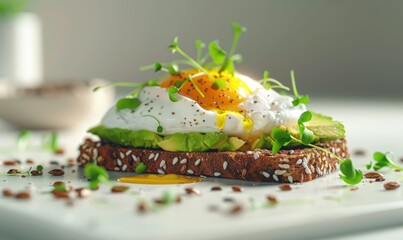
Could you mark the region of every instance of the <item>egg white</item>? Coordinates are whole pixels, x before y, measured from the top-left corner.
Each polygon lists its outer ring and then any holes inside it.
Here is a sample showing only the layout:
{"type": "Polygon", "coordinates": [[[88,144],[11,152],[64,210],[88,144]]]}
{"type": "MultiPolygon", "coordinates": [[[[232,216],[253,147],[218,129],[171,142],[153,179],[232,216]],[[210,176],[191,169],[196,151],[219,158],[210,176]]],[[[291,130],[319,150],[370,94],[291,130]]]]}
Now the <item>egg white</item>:
{"type": "Polygon", "coordinates": [[[296,124],[298,117],[307,109],[303,104],[296,107],[292,105],[292,98],[288,96],[283,96],[271,89],[267,90],[255,80],[243,75],[237,74],[237,76],[247,83],[252,92],[239,106],[246,110],[246,115],[252,124],[252,129],[247,129],[241,118],[237,114],[228,112],[225,117],[224,128],[220,129],[217,124],[218,116],[217,112],[203,109],[197,102],[185,96],[177,94],[178,102],[171,102],[166,88],[157,87],[147,87],[142,90],[138,97],[142,104],[137,109],[133,110],[126,109],[118,111],[115,106],[108,111],[100,123],[107,128],[117,128],[133,130],[147,130],[156,132],[159,123],[163,128],[162,136],[177,133],[202,132],[216,132],[221,131],[230,136],[237,136],[243,138],[263,134],[269,134],[274,127],[283,126],[290,127],[296,124]]]}

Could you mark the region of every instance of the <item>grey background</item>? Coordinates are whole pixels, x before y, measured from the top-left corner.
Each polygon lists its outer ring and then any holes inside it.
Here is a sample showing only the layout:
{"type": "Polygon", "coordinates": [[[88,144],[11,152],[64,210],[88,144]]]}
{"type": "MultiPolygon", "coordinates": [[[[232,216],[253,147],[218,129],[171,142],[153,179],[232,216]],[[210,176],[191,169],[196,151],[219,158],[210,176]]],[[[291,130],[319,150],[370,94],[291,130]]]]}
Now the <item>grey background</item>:
{"type": "Polygon", "coordinates": [[[151,72],[140,72],[137,67],[158,61],[166,61],[174,58],[166,48],[171,42],[174,36],[179,36],[180,44],[186,52],[193,53],[193,41],[198,38],[207,41],[217,38],[221,40],[221,45],[228,48],[232,37],[230,22],[236,21],[248,27],[248,32],[240,38],[239,52],[244,55],[244,62],[237,67],[239,71],[258,78],[264,69],[268,69],[273,77],[278,79],[289,85],[289,70],[294,68],[300,93],[308,93],[312,96],[382,98],[403,98],[402,90],[403,86],[403,1],[384,1],[362,0],[328,1],[240,0],[63,0],[31,0],[30,10],[38,14],[43,21],[44,35],[44,74],[51,79],[64,78],[101,77],[115,81],[143,81],[157,76],[151,72]]]}

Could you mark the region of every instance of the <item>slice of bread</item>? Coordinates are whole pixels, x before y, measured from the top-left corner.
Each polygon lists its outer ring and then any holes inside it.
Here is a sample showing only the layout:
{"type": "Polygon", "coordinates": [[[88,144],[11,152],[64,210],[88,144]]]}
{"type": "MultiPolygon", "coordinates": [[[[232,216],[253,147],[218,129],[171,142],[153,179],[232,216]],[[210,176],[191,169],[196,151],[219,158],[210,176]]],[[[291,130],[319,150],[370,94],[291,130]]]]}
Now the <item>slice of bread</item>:
{"type": "MultiPolygon", "coordinates": [[[[259,182],[288,182],[288,183],[309,181],[323,175],[328,174],[338,169],[338,160],[321,150],[310,148],[298,148],[278,151],[274,156],[270,150],[262,149],[257,149],[253,151],[241,152],[170,152],[162,150],[146,149],[127,147],[104,141],[93,141],[87,138],[84,143],[79,147],[80,154],[78,158],[79,165],[83,167],[89,162],[96,161],[98,165],[103,166],[108,170],[115,171],[134,172],[138,164],[142,162],[147,166],[146,173],[171,174],[176,174],[194,176],[223,177],[224,178],[245,180],[259,182]]],[[[323,147],[337,155],[343,158],[348,157],[349,153],[346,144],[346,139],[316,144],[323,147]]]]}

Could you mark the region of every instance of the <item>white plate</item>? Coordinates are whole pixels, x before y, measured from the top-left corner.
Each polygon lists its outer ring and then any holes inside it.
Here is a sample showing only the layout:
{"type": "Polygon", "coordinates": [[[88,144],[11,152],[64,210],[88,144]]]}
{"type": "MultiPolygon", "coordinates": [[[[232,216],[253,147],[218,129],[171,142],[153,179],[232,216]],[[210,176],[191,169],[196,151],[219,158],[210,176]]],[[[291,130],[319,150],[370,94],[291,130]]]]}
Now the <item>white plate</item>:
{"type": "MultiPolygon", "coordinates": [[[[71,181],[71,185],[78,187],[88,185],[81,170],[73,173],[69,167],[64,177],[50,177],[46,174],[41,177],[29,177],[25,178],[6,176],[0,176],[1,189],[10,187],[16,190],[34,186],[33,198],[28,201],[18,201],[1,197],[0,202],[0,214],[2,218],[0,232],[5,237],[40,239],[85,239],[89,238],[104,239],[272,239],[303,239],[320,238],[389,227],[403,224],[403,187],[389,192],[383,189],[383,183],[378,182],[370,183],[368,179],[358,185],[359,190],[353,191],[338,178],[337,173],[307,183],[292,185],[293,190],[288,192],[280,191],[277,184],[261,184],[212,178],[198,184],[165,186],[129,185],[131,193],[111,194],[109,186],[103,186],[89,198],[77,201],[74,206],[67,206],[64,201],[56,200],[46,192],[52,189],[51,182],[58,180],[71,181]],[[184,195],[182,203],[173,205],[157,212],[141,214],[136,211],[137,203],[143,199],[152,200],[161,196],[162,192],[168,189],[184,194],[184,188],[189,186],[200,189],[202,193],[199,197],[184,195]],[[274,194],[280,199],[280,203],[274,207],[253,209],[252,198],[257,204],[265,202],[267,194],[274,194]],[[241,214],[233,215],[228,213],[235,203],[242,204],[246,210],[241,214]],[[235,184],[242,185],[245,190],[241,193],[232,192],[231,186],[235,184]],[[211,186],[221,185],[224,191],[216,192],[210,191],[211,186]],[[236,203],[226,202],[224,198],[233,198],[236,203]],[[218,207],[219,211],[209,210],[212,205],[218,207]]],[[[340,103],[335,104],[329,103],[324,107],[317,105],[312,107],[322,112],[331,111],[348,126],[350,149],[365,149],[369,155],[362,157],[352,157],[362,170],[371,158],[370,153],[376,150],[386,151],[391,149],[399,157],[403,156],[403,150],[400,145],[401,129],[395,125],[403,119],[403,113],[394,111],[400,104],[389,103],[388,108],[379,108],[352,102],[347,105],[340,103]]],[[[29,157],[44,161],[51,159],[65,161],[65,157],[61,157],[31,152],[23,154],[10,154],[23,160],[29,157]]],[[[403,173],[385,170],[386,181],[396,180],[402,177],[403,173]]],[[[68,145],[74,149],[83,135],[77,134],[74,141],[70,139],[68,145]]],[[[0,137],[0,147],[9,144],[4,138],[12,139],[11,133],[0,137]]],[[[111,173],[113,178],[124,175],[120,173],[111,173]]],[[[3,166],[0,171],[5,172],[8,168],[3,166]]],[[[67,155],[77,154],[74,150],[67,155]]],[[[46,164],[46,170],[52,168],[46,164]]]]}

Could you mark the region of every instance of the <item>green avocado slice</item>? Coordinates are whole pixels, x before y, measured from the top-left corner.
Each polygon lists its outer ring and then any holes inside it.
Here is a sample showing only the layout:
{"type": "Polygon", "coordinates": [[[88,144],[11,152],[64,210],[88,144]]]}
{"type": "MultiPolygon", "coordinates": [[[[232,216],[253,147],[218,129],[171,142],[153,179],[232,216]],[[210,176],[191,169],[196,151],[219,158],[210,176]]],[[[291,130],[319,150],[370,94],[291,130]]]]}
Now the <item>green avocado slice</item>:
{"type": "MultiPolygon", "coordinates": [[[[163,136],[153,132],[145,130],[131,130],[116,128],[107,128],[102,125],[89,129],[89,132],[99,136],[101,138],[121,145],[134,147],[145,148],[162,149],[168,151],[193,152],[220,151],[236,151],[240,149],[254,149],[258,148],[265,149],[271,149],[273,141],[269,135],[263,135],[245,145],[245,141],[237,137],[229,136],[221,132],[195,133],[179,133],[163,136]]],[[[334,120],[330,117],[321,114],[313,113],[312,120],[305,125],[314,133],[315,137],[314,142],[323,142],[345,138],[345,129],[343,124],[334,120]]],[[[287,129],[290,134],[297,138],[300,138],[298,127],[295,126],[287,129]]],[[[291,142],[288,146],[293,147],[299,146],[298,142],[291,142]]]]}
{"type": "MultiPolygon", "coordinates": [[[[312,113],[312,120],[305,124],[306,127],[314,133],[315,137],[314,142],[325,142],[345,138],[345,129],[344,125],[340,122],[333,120],[332,117],[316,113],[312,113]]],[[[300,137],[299,131],[297,126],[293,127],[287,129],[290,133],[290,134],[297,138],[301,138],[300,137]]]]}
{"type": "Polygon", "coordinates": [[[131,130],[116,128],[106,128],[103,126],[97,126],[87,131],[98,136],[102,139],[104,139],[121,145],[128,146],[146,148],[159,148],[158,142],[162,141],[162,137],[150,131],[144,130],[135,131],[131,130]]]}

